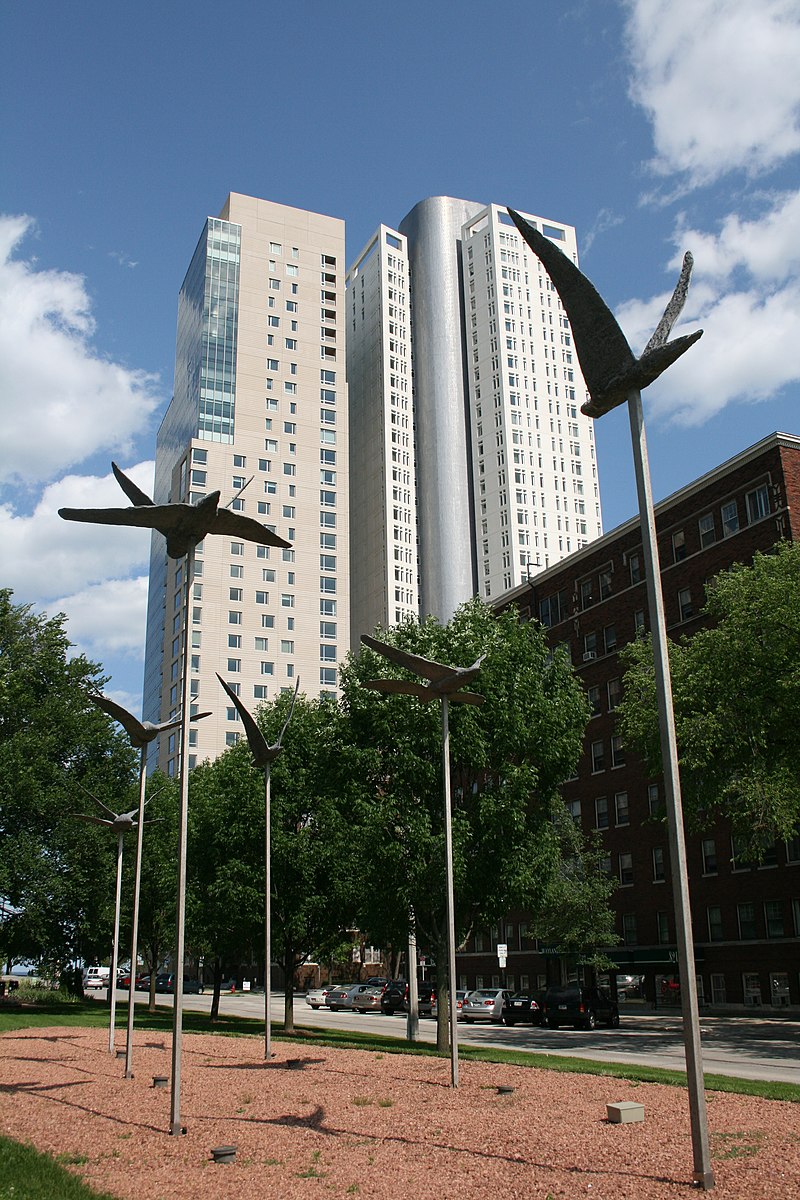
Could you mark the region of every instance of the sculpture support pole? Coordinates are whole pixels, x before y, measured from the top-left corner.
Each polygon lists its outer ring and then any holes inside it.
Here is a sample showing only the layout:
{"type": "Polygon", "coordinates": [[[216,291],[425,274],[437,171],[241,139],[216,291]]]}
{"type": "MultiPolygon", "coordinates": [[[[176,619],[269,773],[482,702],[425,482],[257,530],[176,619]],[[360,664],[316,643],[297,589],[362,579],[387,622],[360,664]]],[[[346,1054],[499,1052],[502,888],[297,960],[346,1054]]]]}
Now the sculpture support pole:
{"type": "Polygon", "coordinates": [[[124,835],[121,831],[118,836],[116,879],[115,908],[115,917],[111,966],[109,980],[110,1013],[109,1022],[109,1052],[113,1054],[114,1050],[116,1005],[116,990],[119,940],[122,870],[123,846],[124,835]]]}
{"type": "Polygon", "coordinates": [[[265,1021],[264,1060],[271,1059],[270,989],[271,981],[271,766],[268,762],[264,770],[265,780],[265,936],[264,999],[265,1021]]]}
{"type": "Polygon", "coordinates": [[[669,845],[670,850],[687,1075],[694,1164],[694,1181],[706,1190],[714,1187],[714,1175],[711,1167],[706,1104],[704,1088],[693,943],[679,771],[659,558],[641,398],[639,390],[629,393],[628,404],[638,497],[654,659],[669,845]]]}
{"type": "Polygon", "coordinates": [[[133,1078],[132,1061],[135,989],[138,954],[138,926],[140,898],[146,776],[147,743],[140,748],[139,796],[136,856],[131,942],[131,958],[126,1046],[125,1078],[133,1078]]]}
{"type": "Polygon", "coordinates": [[[449,700],[447,695],[442,695],[443,755],[443,780],[445,823],[446,875],[446,911],[448,942],[448,963],[450,1015],[451,1063],[451,1085],[455,1088],[459,1086],[458,1073],[458,1051],[455,938],[452,829],[450,777],[449,728],[449,700]]]}
{"type": "Polygon", "coordinates": [[[178,870],[176,912],[176,945],[174,967],[175,982],[174,997],[170,1135],[181,1135],[180,1103],[182,1037],[186,869],[188,820],[189,743],[190,708],[190,619],[193,577],[194,551],[193,546],[186,555],[185,606],[184,621],[183,671],[180,768],[181,774],[180,807],[178,838],[178,870]]]}

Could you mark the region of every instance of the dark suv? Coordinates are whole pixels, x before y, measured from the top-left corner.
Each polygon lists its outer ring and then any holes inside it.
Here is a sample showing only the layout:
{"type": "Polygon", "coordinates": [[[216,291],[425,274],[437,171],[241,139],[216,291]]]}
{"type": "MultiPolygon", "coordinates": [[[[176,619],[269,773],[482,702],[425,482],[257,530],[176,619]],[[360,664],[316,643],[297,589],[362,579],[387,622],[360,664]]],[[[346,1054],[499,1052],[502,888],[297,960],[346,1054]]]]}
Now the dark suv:
{"type": "MultiPolygon", "coordinates": [[[[388,983],[381,996],[381,1011],[386,1014],[393,1014],[400,1011],[407,1012],[409,1003],[408,996],[408,983],[404,980],[399,980],[388,983]]],[[[430,1015],[434,991],[430,986],[419,984],[418,989],[418,1015],[430,1015]]]]}
{"type": "Polygon", "coordinates": [[[603,991],[595,987],[582,987],[576,984],[548,988],[545,993],[542,1005],[542,1023],[553,1029],[563,1025],[572,1025],[576,1028],[594,1029],[599,1022],[613,1029],[619,1025],[619,1012],[617,1004],[603,991]]]}

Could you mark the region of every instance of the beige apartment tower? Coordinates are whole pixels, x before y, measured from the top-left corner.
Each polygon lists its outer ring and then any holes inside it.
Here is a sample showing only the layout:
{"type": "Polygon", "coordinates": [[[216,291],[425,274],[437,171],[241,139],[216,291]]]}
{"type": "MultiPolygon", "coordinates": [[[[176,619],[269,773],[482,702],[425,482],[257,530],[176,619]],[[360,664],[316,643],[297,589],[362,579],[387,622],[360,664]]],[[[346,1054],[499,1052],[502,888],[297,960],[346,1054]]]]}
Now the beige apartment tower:
{"type": "MultiPolygon", "coordinates": [[[[218,671],[251,710],[296,685],[308,696],[338,692],[338,662],[349,647],[348,422],[344,351],[344,221],[232,192],[219,215],[207,221],[179,295],[174,395],[157,436],[155,502],[196,499],[218,488],[223,502],[271,527],[293,544],[283,551],[211,535],[197,548],[190,612],[190,687],[193,705],[214,714],[190,729],[190,766],[217,755],[241,736],[241,723],[215,678],[218,671]]],[[[151,554],[143,711],[145,719],[166,720],[178,710],[181,692],[182,564],[167,558],[162,537],[154,533],[151,554]]],[[[148,763],[172,774],[179,772],[178,739],[165,736],[148,763]]]]}

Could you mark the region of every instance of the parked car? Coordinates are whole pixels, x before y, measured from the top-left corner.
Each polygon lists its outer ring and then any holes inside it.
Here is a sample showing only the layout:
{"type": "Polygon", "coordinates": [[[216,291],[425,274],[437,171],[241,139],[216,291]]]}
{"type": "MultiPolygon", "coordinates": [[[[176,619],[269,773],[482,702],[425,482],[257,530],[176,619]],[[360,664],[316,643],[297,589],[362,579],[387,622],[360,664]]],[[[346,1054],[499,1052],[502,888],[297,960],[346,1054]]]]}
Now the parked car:
{"type": "Polygon", "coordinates": [[[594,1029],[599,1022],[613,1029],[619,1025],[619,1010],[617,1004],[601,989],[570,984],[570,985],[547,988],[543,1004],[544,1023],[550,1028],[557,1028],[561,1025],[572,1025],[577,1029],[594,1029]]]}
{"type": "MultiPolygon", "coordinates": [[[[383,991],[381,998],[381,1010],[386,1014],[409,1011],[409,985],[404,981],[400,980],[389,983],[383,991]]],[[[418,1015],[430,1015],[433,998],[435,992],[429,985],[418,984],[418,1015]]]]}
{"type": "MultiPolygon", "coordinates": [[[[137,975],[135,982],[135,990],[145,990],[149,989],[149,976],[137,975]]],[[[128,989],[130,986],[130,972],[126,972],[118,979],[118,986],[123,989],[128,989]]]]}
{"type": "Polygon", "coordinates": [[[110,968],[106,966],[91,966],[86,969],[84,977],[84,990],[97,990],[109,987],[110,968]]]}
{"type": "Polygon", "coordinates": [[[135,986],[136,990],[149,991],[150,987],[150,974],[141,975],[137,978],[135,986]]]}
{"type": "Polygon", "coordinates": [[[517,1023],[528,1023],[539,1026],[542,1022],[542,1014],[541,1003],[544,996],[543,991],[535,995],[528,992],[518,992],[507,996],[503,1006],[502,1017],[505,1026],[512,1026],[517,1023]]]}
{"type": "Polygon", "coordinates": [[[163,973],[156,976],[155,989],[157,993],[165,993],[170,990],[169,986],[170,980],[174,978],[169,974],[163,973]]]}
{"type": "Polygon", "coordinates": [[[328,983],[319,987],[308,990],[305,997],[305,1001],[311,1008],[316,1010],[326,1004],[326,1000],[329,993],[337,989],[337,985],[328,983]]]}
{"type": "Polygon", "coordinates": [[[365,983],[346,986],[337,988],[328,994],[325,1002],[331,1011],[350,1010],[366,1012],[372,1009],[377,1010],[380,1005],[380,990],[365,983]],[[373,994],[377,993],[378,1001],[373,1005],[368,997],[369,993],[373,994]]]}
{"type": "MultiPolygon", "coordinates": [[[[176,978],[175,974],[170,974],[158,975],[156,978],[156,991],[161,993],[174,994],[176,978]]],[[[184,994],[201,994],[204,990],[202,985],[199,980],[184,977],[183,984],[183,988],[184,994]]]]}
{"type": "MultiPolygon", "coordinates": [[[[457,1010],[457,1021],[462,1019],[463,1004],[466,998],[469,993],[464,990],[457,990],[456,994],[457,1010]]],[[[434,989],[432,994],[430,1015],[434,1019],[438,1017],[438,1002],[436,989],[434,989]]]]}
{"type": "Polygon", "coordinates": [[[365,982],[370,986],[375,986],[385,988],[391,981],[385,977],[370,977],[365,982]]]}
{"type": "Polygon", "coordinates": [[[493,1023],[502,1023],[504,1005],[510,993],[504,989],[479,989],[469,993],[463,1005],[462,1014],[465,1023],[471,1023],[476,1020],[487,1020],[493,1023]]]}

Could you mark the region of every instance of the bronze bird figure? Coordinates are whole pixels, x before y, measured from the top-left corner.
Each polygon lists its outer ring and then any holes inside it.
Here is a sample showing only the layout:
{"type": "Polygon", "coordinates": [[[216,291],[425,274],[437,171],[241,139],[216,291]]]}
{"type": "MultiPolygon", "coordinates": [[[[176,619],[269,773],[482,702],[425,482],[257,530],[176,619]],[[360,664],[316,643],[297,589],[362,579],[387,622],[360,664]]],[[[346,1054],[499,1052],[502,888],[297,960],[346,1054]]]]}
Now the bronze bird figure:
{"type": "Polygon", "coordinates": [[[640,357],[636,358],[614,316],[590,281],[556,245],[510,207],[508,212],[524,240],[541,261],[556,288],[571,323],[577,355],[591,399],[581,407],[587,416],[599,417],[625,401],[631,391],[642,390],[654,381],[702,336],[702,329],[668,342],[667,338],[685,303],[693,261],[691,254],[685,254],[680,276],[673,295],[655,332],[640,357]]]}
{"type": "Polygon", "coordinates": [[[116,814],[80,783],[81,788],[108,816],[103,817],[77,813],[69,814],[75,818],[90,823],[94,823],[109,827],[115,834],[123,834],[136,827],[138,816],[138,807],[126,813],[116,814]]]}
{"type": "Polygon", "coordinates": [[[272,746],[268,744],[255,719],[240,699],[217,672],[218,680],[238,711],[244,725],[249,747],[253,757],[253,766],[262,769],[267,767],[278,757],[282,750],[282,739],[292,716],[300,682],[298,676],[290,708],[276,741],[272,746]]]}
{"type": "Polygon", "coordinates": [[[130,480],[116,465],[112,463],[115,476],[134,506],[130,508],[92,509],[59,508],[59,514],[63,519],[82,522],[156,529],[166,538],[168,556],[175,559],[183,558],[209,533],[226,535],[280,548],[290,548],[291,544],[255,520],[220,506],[220,494],[218,490],[210,493],[194,504],[176,503],[157,505],[130,480]]]}
{"type": "MultiPolygon", "coordinates": [[[[136,749],[141,749],[155,739],[159,734],[180,726],[181,718],[156,724],[149,721],[141,721],[122,706],[102,695],[93,694],[88,696],[92,703],[121,724],[128,734],[132,744],[136,749]]],[[[191,721],[199,720],[211,715],[209,711],[190,718],[191,721]]]]}
{"type": "Polygon", "coordinates": [[[451,667],[384,643],[368,635],[361,635],[361,641],[368,647],[398,665],[429,680],[429,684],[421,684],[411,681],[382,679],[365,682],[363,686],[388,694],[410,694],[426,703],[446,696],[450,701],[477,705],[483,704],[485,699],[482,695],[458,690],[475,680],[486,654],[480,656],[469,668],[451,667]]]}

